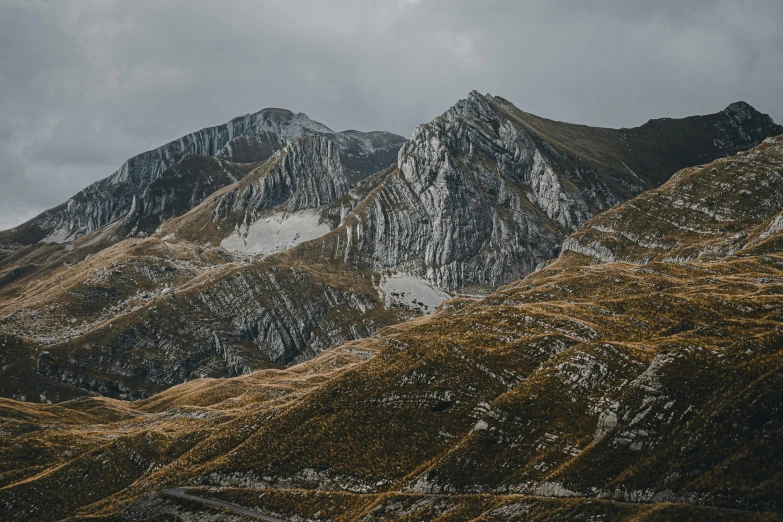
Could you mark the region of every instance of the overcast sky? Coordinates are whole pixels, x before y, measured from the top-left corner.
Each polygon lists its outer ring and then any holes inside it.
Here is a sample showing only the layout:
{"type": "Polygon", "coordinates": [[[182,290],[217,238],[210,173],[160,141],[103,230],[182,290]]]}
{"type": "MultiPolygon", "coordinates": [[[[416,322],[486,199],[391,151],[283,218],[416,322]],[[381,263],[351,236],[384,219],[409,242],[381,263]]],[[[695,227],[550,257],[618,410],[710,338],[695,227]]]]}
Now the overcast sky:
{"type": "Polygon", "coordinates": [[[712,113],[741,98],[783,122],[783,0],[619,0],[583,2],[579,0],[395,0],[231,1],[0,0],[0,229],[11,227],[66,199],[91,182],[112,174],[126,158],[196,130],[266,107],[281,107],[304,113],[334,129],[387,130],[408,136],[416,124],[429,121],[474,89],[503,96],[522,109],[549,118],[600,126],[635,126],[655,117],[712,113]]]}

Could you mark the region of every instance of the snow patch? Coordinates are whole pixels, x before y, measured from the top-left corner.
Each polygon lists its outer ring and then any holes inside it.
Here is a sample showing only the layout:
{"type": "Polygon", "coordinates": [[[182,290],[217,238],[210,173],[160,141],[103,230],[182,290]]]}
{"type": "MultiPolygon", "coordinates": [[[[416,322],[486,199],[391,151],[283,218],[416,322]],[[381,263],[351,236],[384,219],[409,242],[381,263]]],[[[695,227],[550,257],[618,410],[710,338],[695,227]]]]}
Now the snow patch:
{"type": "Polygon", "coordinates": [[[432,285],[422,278],[402,273],[398,273],[382,280],[381,289],[384,295],[386,308],[396,305],[402,305],[411,308],[418,309],[425,314],[431,313],[444,301],[450,298],[449,294],[432,285]]]}
{"type": "Polygon", "coordinates": [[[68,242],[70,234],[67,230],[61,229],[55,229],[45,238],[40,241],[43,243],[55,243],[60,244],[68,242]]]}
{"type": "Polygon", "coordinates": [[[227,250],[253,254],[260,254],[265,255],[286,250],[302,242],[318,238],[332,230],[327,223],[320,223],[320,213],[316,210],[308,209],[292,213],[282,212],[264,217],[247,227],[241,228],[221,242],[221,247],[227,250]]]}

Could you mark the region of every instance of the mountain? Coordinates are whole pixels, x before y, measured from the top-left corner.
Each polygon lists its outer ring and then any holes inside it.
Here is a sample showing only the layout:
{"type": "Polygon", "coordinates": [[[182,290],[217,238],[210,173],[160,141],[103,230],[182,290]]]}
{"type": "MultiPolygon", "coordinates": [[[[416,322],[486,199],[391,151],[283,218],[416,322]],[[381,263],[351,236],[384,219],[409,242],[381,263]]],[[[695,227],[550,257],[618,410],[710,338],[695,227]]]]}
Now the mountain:
{"type": "MultiPolygon", "coordinates": [[[[273,260],[203,245],[222,231],[240,250],[245,240],[266,245],[270,252],[282,250],[307,237],[309,224],[317,234],[337,225],[349,191],[361,190],[362,183],[351,189],[349,169],[343,165],[340,144],[324,137],[305,137],[294,140],[262,164],[243,164],[250,170],[241,180],[220,190],[193,211],[171,223],[192,227],[196,239],[187,242],[166,231],[156,237],[127,239],[103,248],[100,238],[113,235],[136,216],[134,212],[66,245],[45,244],[20,248],[3,261],[14,268],[5,272],[0,324],[8,348],[1,359],[9,378],[0,383],[0,393],[22,400],[58,401],[91,392],[127,399],[138,399],[194,377],[239,375],[260,368],[285,366],[345,340],[366,336],[383,326],[407,319],[421,312],[417,307],[388,306],[371,280],[347,276],[344,271],[323,269],[283,257],[273,260]],[[302,223],[293,214],[280,222],[267,217],[277,211],[327,219],[329,224],[302,223]],[[284,228],[294,222],[300,225],[296,233],[284,228]]],[[[207,158],[214,165],[224,160],[207,158]]]]}
{"type": "Polygon", "coordinates": [[[781,228],[780,202],[783,198],[781,140],[779,136],[765,139],[762,145],[738,155],[682,171],[659,188],[648,192],[628,203],[614,208],[590,220],[583,229],[564,242],[563,250],[582,253],[606,261],[619,261],[642,264],[654,261],[687,261],[717,258],[744,251],[769,238],[781,228]]]}
{"type": "Polygon", "coordinates": [[[474,92],[432,122],[418,127],[400,151],[397,168],[344,219],[344,225],[320,240],[300,246],[300,255],[317,259],[327,258],[378,272],[397,271],[447,290],[483,292],[526,276],[542,261],[558,256],[561,242],[592,216],[662,183],[677,170],[741,151],[783,130],[768,117],[741,103],[733,104],[717,114],[700,117],[654,120],[636,129],[600,129],[551,121],[522,112],[504,99],[474,92]]]}
{"type": "MultiPolygon", "coordinates": [[[[590,217],[658,185],[678,167],[736,151],[778,129],[768,117],[738,103],[715,115],[651,122],[637,129],[598,129],[547,120],[520,111],[501,98],[474,93],[431,122],[418,127],[399,151],[397,164],[369,176],[356,169],[377,168],[400,142],[382,133],[328,133],[313,123],[307,133],[284,144],[245,122],[235,128],[253,128],[259,135],[234,137],[224,147],[203,149],[213,155],[186,154],[136,194],[123,196],[127,208],[109,223],[66,243],[42,242],[9,250],[0,261],[0,332],[9,348],[0,356],[8,378],[0,381],[0,395],[20,399],[57,402],[92,392],[124,399],[140,399],[193,378],[234,376],[263,368],[281,368],[304,361],[332,345],[372,335],[378,329],[434,310],[445,300],[456,295],[482,295],[525,276],[559,254],[561,243],[590,217]]],[[[278,120],[279,136],[291,137],[304,133],[302,117],[279,111],[264,112],[267,127],[278,120]]]]}
{"type": "Polygon", "coordinates": [[[144,226],[131,229],[135,235],[139,232],[150,233],[166,219],[194,207],[210,193],[238,179],[244,169],[231,163],[258,163],[264,161],[290,141],[305,136],[328,136],[342,147],[347,168],[354,182],[395,162],[398,149],[404,141],[402,137],[386,132],[365,133],[357,131],[335,132],[304,114],[281,109],[265,109],[255,113],[236,118],[223,125],[206,128],[129,159],[112,175],[89,186],[62,204],[9,231],[0,233],[0,245],[16,247],[41,241],[59,243],[75,239],[133,211],[139,218],[144,217],[144,226]],[[219,161],[208,159],[215,156],[219,161]]]}
{"type": "MultiPolygon", "coordinates": [[[[232,514],[197,501],[207,497],[289,520],[707,520],[780,520],[783,482],[783,414],[783,353],[783,228],[778,224],[783,207],[783,135],[739,155],[681,171],[669,181],[586,222],[565,244],[593,249],[563,248],[561,256],[536,272],[480,298],[460,297],[446,301],[435,313],[380,329],[372,336],[335,345],[298,364],[224,379],[195,379],[134,403],[92,396],[50,405],[0,400],[5,443],[0,450],[0,511],[8,520],[198,520],[231,520],[232,514]],[[163,494],[161,490],[185,485],[196,500],[183,500],[163,494]],[[635,234],[640,231],[657,240],[654,250],[635,234]],[[655,209],[642,227],[645,209],[655,209]]],[[[292,259],[306,244],[264,260],[292,259]]]]}

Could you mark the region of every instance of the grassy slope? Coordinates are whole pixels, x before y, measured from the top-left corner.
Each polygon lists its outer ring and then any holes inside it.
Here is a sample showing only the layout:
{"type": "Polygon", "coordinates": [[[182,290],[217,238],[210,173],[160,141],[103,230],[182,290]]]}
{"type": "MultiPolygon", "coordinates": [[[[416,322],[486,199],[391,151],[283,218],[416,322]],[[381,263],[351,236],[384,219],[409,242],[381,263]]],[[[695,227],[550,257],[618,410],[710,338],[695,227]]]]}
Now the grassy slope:
{"type": "MultiPolygon", "coordinates": [[[[114,421],[111,433],[121,434],[104,448],[86,450],[55,472],[0,489],[0,499],[15,499],[28,507],[66,493],[56,486],[61,477],[82,476],[108,457],[124,479],[101,490],[106,499],[83,511],[108,513],[151,488],[175,485],[214,473],[277,477],[281,487],[319,488],[317,481],[330,478],[329,488],[365,488],[375,496],[424,484],[450,493],[493,492],[474,516],[490,517],[489,510],[519,499],[501,497],[514,491],[550,495],[555,491],[535,488],[549,482],[591,497],[604,491],[629,501],[634,491],[668,490],[723,507],[771,507],[778,500],[783,464],[773,458],[780,443],[780,376],[781,283],[758,283],[760,278],[783,281],[783,257],[774,254],[694,265],[653,264],[643,267],[622,264],[582,265],[586,259],[569,256],[546,269],[477,303],[380,332],[379,337],[328,350],[316,359],[285,371],[272,370],[228,380],[201,380],[181,385],[133,406],[133,419],[114,421]],[[596,433],[603,412],[617,412],[618,424],[596,441],[596,433]],[[117,444],[131,450],[142,466],[127,464],[117,444]],[[321,477],[312,483],[297,472],[313,468],[321,477]],[[471,431],[482,420],[488,429],[471,431]]],[[[670,508],[698,517],[699,509],[664,507],[627,509],[627,516],[653,517],[670,508]]],[[[549,504],[541,513],[589,509],[566,501],[549,504]]],[[[93,470],[89,480],[101,480],[102,471],[93,470]]],[[[98,497],[72,500],[83,506],[98,497]]],[[[314,501],[313,510],[328,508],[314,501]]]]}
{"type": "MultiPolygon", "coordinates": [[[[749,249],[724,258],[681,264],[657,262],[643,266],[621,263],[594,264],[594,260],[571,252],[543,270],[484,299],[381,331],[376,337],[333,348],[310,361],[286,370],[271,370],[226,380],[201,380],[181,385],[133,406],[94,397],[51,406],[2,401],[5,467],[0,485],[0,505],[12,519],[56,519],[72,513],[110,515],[148,491],[189,481],[242,480],[284,487],[365,491],[377,497],[370,507],[347,496],[339,502],[355,502],[362,515],[379,505],[394,519],[443,517],[443,509],[487,520],[504,517],[501,504],[527,504],[544,519],[596,511],[621,519],[657,520],[678,516],[707,517],[716,513],[679,505],[640,507],[579,500],[527,500],[530,494],[604,496],[634,502],[648,499],[648,492],[730,508],[780,508],[783,463],[777,450],[783,443],[780,411],[783,316],[783,257],[779,250],[781,231],[761,239],[753,221],[749,249]],[[414,490],[462,494],[436,508],[420,501],[414,490]]],[[[332,502],[312,493],[306,509],[327,509],[332,502]]],[[[158,248],[158,240],[147,240],[133,248],[158,248]]],[[[288,492],[270,494],[292,503],[288,492]]],[[[40,299],[48,301],[50,289],[41,289],[40,299]]]]}
{"type": "Polygon", "coordinates": [[[753,244],[770,225],[770,220],[780,212],[780,201],[783,196],[783,174],[779,168],[783,159],[783,136],[777,136],[750,150],[728,158],[723,158],[706,165],[683,170],[663,185],[591,219],[571,239],[584,249],[599,252],[610,252],[614,259],[635,262],[672,259],[719,258],[753,244]]]}

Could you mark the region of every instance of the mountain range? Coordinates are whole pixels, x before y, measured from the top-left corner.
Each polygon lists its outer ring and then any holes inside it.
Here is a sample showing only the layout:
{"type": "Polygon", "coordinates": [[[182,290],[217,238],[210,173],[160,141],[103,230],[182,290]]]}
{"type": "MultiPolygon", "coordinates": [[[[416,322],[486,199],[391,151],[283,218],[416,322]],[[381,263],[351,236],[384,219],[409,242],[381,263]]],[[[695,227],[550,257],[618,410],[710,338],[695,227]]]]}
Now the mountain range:
{"type": "Polygon", "coordinates": [[[293,520],[553,520],[578,516],[617,520],[724,519],[773,520],[783,507],[780,357],[783,208],[783,127],[741,101],[713,115],[657,119],[632,129],[604,129],[553,121],[524,112],[501,97],[472,92],[436,119],[417,127],[408,140],[387,132],[334,131],[302,114],[270,108],[194,133],[128,160],[117,172],[17,228],[0,233],[0,433],[6,438],[0,472],[0,514],[11,520],[231,520],[239,514],[159,492],[162,488],[188,487],[190,494],[293,520]]]}

